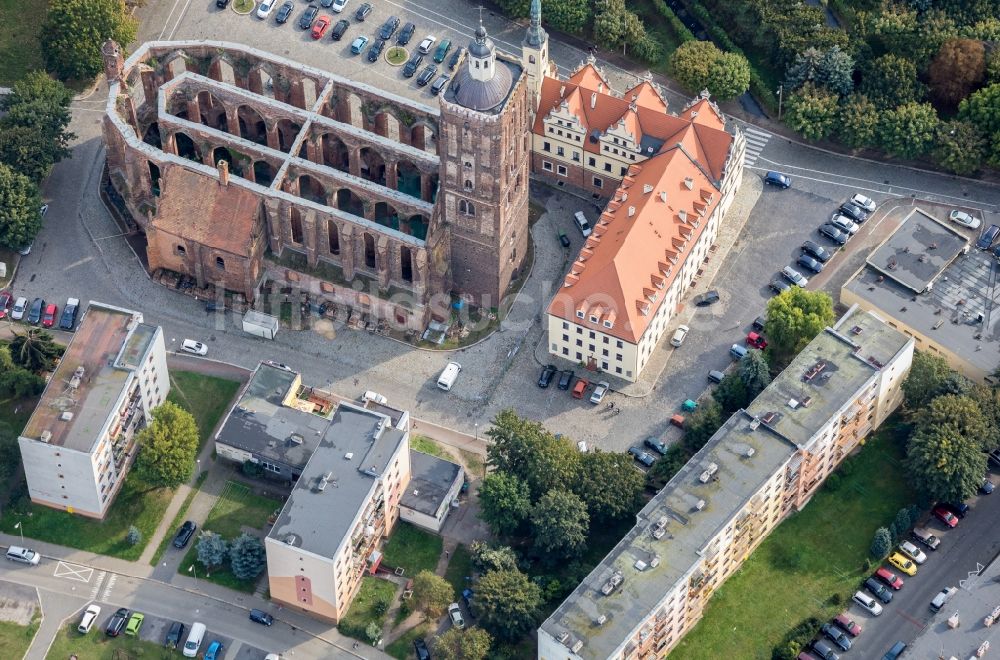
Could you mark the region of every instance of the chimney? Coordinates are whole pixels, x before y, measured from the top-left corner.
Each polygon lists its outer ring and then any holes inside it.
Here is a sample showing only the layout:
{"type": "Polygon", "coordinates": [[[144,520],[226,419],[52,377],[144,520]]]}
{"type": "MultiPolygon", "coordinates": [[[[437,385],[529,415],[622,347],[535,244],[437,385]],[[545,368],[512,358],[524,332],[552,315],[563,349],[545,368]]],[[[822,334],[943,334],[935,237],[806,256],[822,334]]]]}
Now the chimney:
{"type": "Polygon", "coordinates": [[[565,91],[566,88],[565,85],[561,85],[559,95],[561,99],[564,95],[565,91]]]}
{"type": "Polygon", "coordinates": [[[227,160],[219,160],[217,164],[219,175],[219,181],[222,186],[228,186],[229,182],[229,166],[227,160]]]}
{"type": "Polygon", "coordinates": [[[591,103],[591,107],[592,109],[596,107],[597,97],[598,96],[596,92],[594,92],[593,94],[592,92],[591,103]]]}

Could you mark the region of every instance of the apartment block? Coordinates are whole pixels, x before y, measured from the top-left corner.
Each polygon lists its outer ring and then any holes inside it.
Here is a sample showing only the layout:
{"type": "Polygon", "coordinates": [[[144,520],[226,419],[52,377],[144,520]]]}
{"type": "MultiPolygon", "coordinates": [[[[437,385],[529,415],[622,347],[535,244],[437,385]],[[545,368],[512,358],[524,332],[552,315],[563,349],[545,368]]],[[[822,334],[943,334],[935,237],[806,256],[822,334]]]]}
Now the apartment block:
{"type": "Polygon", "coordinates": [[[19,439],[30,499],[35,503],[94,518],[103,518],[121,487],[137,451],[136,433],[147,425],[152,410],[165,401],[170,385],[163,334],[159,327],[145,324],[141,313],[91,301],[70,343],[19,439]]]}
{"type": "Polygon", "coordinates": [[[805,506],[825,479],[902,401],[900,385],[912,361],[914,340],[887,326],[881,318],[853,307],[834,325],[816,337],[750,405],[731,416],[696,455],[638,514],[636,525],[538,629],[538,658],[544,660],[663,658],[700,619],[711,596],[783,519],[805,506]]]}

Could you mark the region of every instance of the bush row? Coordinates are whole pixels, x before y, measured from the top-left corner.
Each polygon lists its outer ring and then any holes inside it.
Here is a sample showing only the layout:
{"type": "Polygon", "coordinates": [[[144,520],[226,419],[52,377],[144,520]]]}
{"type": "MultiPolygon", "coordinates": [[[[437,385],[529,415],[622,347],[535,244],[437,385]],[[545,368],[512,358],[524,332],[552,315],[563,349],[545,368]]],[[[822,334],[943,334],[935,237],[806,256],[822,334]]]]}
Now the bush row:
{"type": "Polygon", "coordinates": [[[683,43],[696,40],[695,36],[677,16],[675,12],[666,4],[665,0],[653,0],[653,3],[658,12],[664,17],[670,29],[679,42],[683,43]]]}

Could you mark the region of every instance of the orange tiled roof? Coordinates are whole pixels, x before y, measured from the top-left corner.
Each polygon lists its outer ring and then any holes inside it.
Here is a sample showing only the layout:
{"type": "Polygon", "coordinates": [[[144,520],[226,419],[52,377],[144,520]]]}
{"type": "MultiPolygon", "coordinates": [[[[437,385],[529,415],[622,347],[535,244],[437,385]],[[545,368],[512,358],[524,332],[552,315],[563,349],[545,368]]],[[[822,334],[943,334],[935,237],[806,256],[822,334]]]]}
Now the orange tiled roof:
{"type": "Polygon", "coordinates": [[[634,97],[637,104],[645,107],[658,109],[665,114],[668,110],[668,106],[658,90],[654,87],[650,81],[645,80],[625,92],[624,97],[630,101],[634,97]]]}
{"type": "Polygon", "coordinates": [[[170,167],[165,170],[162,182],[162,191],[156,213],[152,219],[152,226],[156,229],[234,254],[243,255],[247,254],[260,202],[258,196],[248,189],[234,185],[222,186],[216,179],[179,167],[170,167]]]}
{"type": "Polygon", "coordinates": [[[593,61],[588,60],[569,76],[569,81],[587,89],[610,89],[610,84],[604,76],[596,67],[593,61]]]}
{"type": "MultiPolygon", "coordinates": [[[[647,328],[680,270],[689,251],[703,231],[721,196],[712,179],[696,165],[686,146],[667,148],[639,165],[633,165],[599,219],[566,277],[563,286],[550,303],[547,313],[594,329],[636,344],[647,328]],[[577,310],[584,311],[584,319],[578,319],[577,310]],[[604,321],[611,321],[612,328],[605,327],[604,321]]],[[[697,128],[689,126],[681,143],[697,141],[697,128]]]]}

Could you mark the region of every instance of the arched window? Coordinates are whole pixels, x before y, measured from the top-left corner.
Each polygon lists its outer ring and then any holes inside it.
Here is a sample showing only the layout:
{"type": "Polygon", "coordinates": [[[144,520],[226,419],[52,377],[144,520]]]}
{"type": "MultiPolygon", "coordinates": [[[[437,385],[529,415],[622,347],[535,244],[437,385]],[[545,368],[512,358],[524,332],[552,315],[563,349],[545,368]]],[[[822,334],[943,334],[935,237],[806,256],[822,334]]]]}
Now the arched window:
{"type": "Polygon", "coordinates": [[[467,213],[468,204],[466,200],[460,200],[458,207],[459,208],[459,212],[464,214],[467,213]]]}
{"type": "Polygon", "coordinates": [[[182,245],[176,245],[175,250],[178,255],[184,256],[186,253],[186,248],[182,245]]]}
{"type": "Polygon", "coordinates": [[[530,64],[534,64],[536,63],[535,58],[533,55],[529,55],[529,62],[530,64]]]}
{"type": "Polygon", "coordinates": [[[468,201],[467,206],[467,211],[466,211],[469,216],[475,216],[475,208],[473,203],[468,201]]]}
{"type": "Polygon", "coordinates": [[[215,262],[216,267],[221,270],[225,270],[225,263],[223,258],[221,257],[216,257],[215,262]]]}
{"type": "Polygon", "coordinates": [[[472,190],[473,186],[471,179],[466,179],[464,185],[466,190],[472,190]]]}

